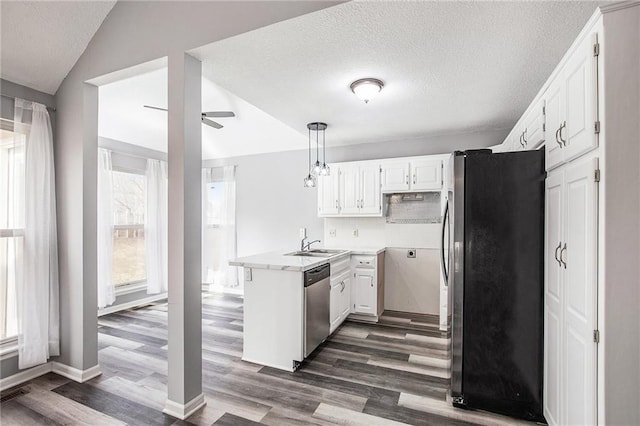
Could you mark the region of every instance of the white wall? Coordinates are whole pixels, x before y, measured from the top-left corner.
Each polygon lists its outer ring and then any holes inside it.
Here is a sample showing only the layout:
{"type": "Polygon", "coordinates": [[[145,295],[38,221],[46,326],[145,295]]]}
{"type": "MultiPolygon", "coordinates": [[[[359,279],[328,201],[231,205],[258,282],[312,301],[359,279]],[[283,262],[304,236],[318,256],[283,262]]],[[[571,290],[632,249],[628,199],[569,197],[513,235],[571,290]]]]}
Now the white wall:
{"type": "Polygon", "coordinates": [[[604,14],[604,111],[603,132],[605,137],[604,164],[603,192],[604,236],[604,249],[601,253],[604,257],[604,278],[600,283],[602,290],[600,304],[604,311],[599,313],[602,340],[598,363],[604,374],[604,382],[599,384],[604,393],[605,413],[599,413],[604,424],[619,425],[640,424],[640,240],[640,173],[638,168],[640,151],[640,3],[634,7],[604,14]]]}

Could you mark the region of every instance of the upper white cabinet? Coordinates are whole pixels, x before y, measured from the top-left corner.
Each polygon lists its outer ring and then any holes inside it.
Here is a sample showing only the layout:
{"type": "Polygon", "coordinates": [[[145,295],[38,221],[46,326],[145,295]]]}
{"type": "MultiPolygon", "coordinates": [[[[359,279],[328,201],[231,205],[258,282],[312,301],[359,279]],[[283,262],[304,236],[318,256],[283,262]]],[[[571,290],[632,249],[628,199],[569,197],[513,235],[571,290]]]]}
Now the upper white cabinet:
{"type": "Polygon", "coordinates": [[[439,191],[442,187],[442,170],[443,164],[441,158],[419,158],[417,159],[389,160],[382,162],[382,192],[422,191],[439,191]]]}
{"type": "Polygon", "coordinates": [[[320,176],[318,180],[318,210],[319,216],[334,216],[340,214],[339,185],[340,180],[339,177],[339,170],[335,169],[329,176],[320,176]]]}
{"type": "Polygon", "coordinates": [[[538,148],[545,141],[545,100],[542,98],[532,104],[511,131],[503,143],[501,149],[493,151],[498,152],[529,150],[538,148]]]}
{"type": "Polygon", "coordinates": [[[356,164],[341,166],[339,173],[339,206],[341,215],[350,216],[382,216],[380,185],[380,166],[376,164],[364,164],[356,164]]]}
{"type": "Polygon", "coordinates": [[[597,42],[597,33],[594,31],[583,38],[581,42],[574,48],[550,81],[546,89],[538,95],[509,134],[498,151],[514,151],[532,149],[536,149],[545,142],[546,158],[546,166],[548,170],[573,159],[597,147],[598,143],[599,124],[597,110],[598,64],[599,46],[597,42]]]}
{"type": "Polygon", "coordinates": [[[318,217],[355,217],[359,216],[378,217],[383,215],[382,202],[382,194],[394,192],[439,191],[443,188],[443,164],[444,155],[433,155],[431,156],[411,157],[400,159],[385,159],[374,161],[367,161],[331,164],[331,175],[318,177],[318,217]]]}
{"type": "Polygon", "coordinates": [[[437,191],[442,188],[442,170],[443,164],[440,159],[422,159],[418,160],[413,160],[411,163],[412,178],[411,182],[411,190],[416,191],[428,191],[432,190],[437,191]]]}
{"type": "Polygon", "coordinates": [[[545,141],[545,113],[546,111],[544,99],[540,99],[530,107],[530,109],[525,113],[523,121],[523,126],[521,140],[523,149],[535,149],[545,141]]]}
{"type": "Polygon", "coordinates": [[[395,161],[387,161],[382,164],[382,191],[408,191],[410,188],[410,160],[403,160],[395,161]]]}
{"type": "Polygon", "coordinates": [[[547,105],[547,132],[548,136],[546,167],[550,169],[564,162],[569,161],[597,146],[598,142],[599,125],[596,112],[597,74],[597,51],[595,34],[591,37],[587,37],[578,45],[545,93],[544,97],[547,105]]]}

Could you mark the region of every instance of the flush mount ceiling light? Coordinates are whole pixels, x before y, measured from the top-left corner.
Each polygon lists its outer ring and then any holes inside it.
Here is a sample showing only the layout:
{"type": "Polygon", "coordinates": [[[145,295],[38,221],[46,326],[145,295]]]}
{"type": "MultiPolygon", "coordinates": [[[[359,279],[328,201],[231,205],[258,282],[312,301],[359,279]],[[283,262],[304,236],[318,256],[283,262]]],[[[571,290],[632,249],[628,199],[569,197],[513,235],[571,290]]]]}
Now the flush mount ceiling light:
{"type": "Polygon", "coordinates": [[[384,86],[384,84],[381,80],[373,78],[365,78],[354,81],[350,86],[353,93],[360,99],[367,103],[375,97],[377,96],[384,86]]]}

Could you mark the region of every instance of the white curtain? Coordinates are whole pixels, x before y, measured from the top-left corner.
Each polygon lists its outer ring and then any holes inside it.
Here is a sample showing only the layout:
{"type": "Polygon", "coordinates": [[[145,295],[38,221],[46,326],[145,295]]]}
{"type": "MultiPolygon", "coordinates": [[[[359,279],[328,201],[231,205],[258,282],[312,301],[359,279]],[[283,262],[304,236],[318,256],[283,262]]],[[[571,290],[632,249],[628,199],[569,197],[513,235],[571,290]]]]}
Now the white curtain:
{"type": "Polygon", "coordinates": [[[97,242],[98,246],[97,253],[97,282],[98,308],[102,308],[112,304],[115,300],[115,289],[112,276],[113,250],[113,224],[112,199],[113,195],[112,190],[112,168],[111,151],[99,147],[98,152],[98,183],[97,206],[97,242]]]}
{"type": "Polygon", "coordinates": [[[168,268],[167,264],[168,258],[168,205],[167,201],[168,183],[167,163],[163,161],[148,159],[146,173],[147,185],[146,226],[145,232],[146,248],[146,262],[147,294],[154,294],[168,292],[168,268]]]}
{"type": "Polygon", "coordinates": [[[236,217],[236,196],[235,165],[222,167],[206,168],[202,170],[203,206],[203,245],[202,249],[203,257],[203,270],[202,275],[204,283],[209,284],[209,291],[222,291],[241,292],[238,279],[238,268],[228,265],[229,261],[237,256],[236,217]]]}
{"type": "Polygon", "coordinates": [[[47,362],[49,356],[59,356],[59,295],[55,183],[52,128],[49,115],[44,105],[15,99],[14,124],[16,131],[28,133],[25,155],[25,205],[24,262],[23,282],[19,290],[19,310],[20,331],[18,339],[19,368],[23,369],[47,362]],[[29,131],[25,129],[30,117],[31,125],[29,131]]]}

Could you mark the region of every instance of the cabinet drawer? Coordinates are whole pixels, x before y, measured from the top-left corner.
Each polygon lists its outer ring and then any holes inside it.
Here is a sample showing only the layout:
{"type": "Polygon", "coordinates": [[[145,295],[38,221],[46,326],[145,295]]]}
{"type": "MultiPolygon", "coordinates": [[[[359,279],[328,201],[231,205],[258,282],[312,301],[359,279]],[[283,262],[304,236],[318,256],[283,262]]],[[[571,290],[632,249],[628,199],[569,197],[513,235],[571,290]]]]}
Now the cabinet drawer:
{"type": "Polygon", "coordinates": [[[352,266],[356,268],[373,269],[376,267],[376,256],[357,255],[353,255],[352,258],[352,266]]]}

